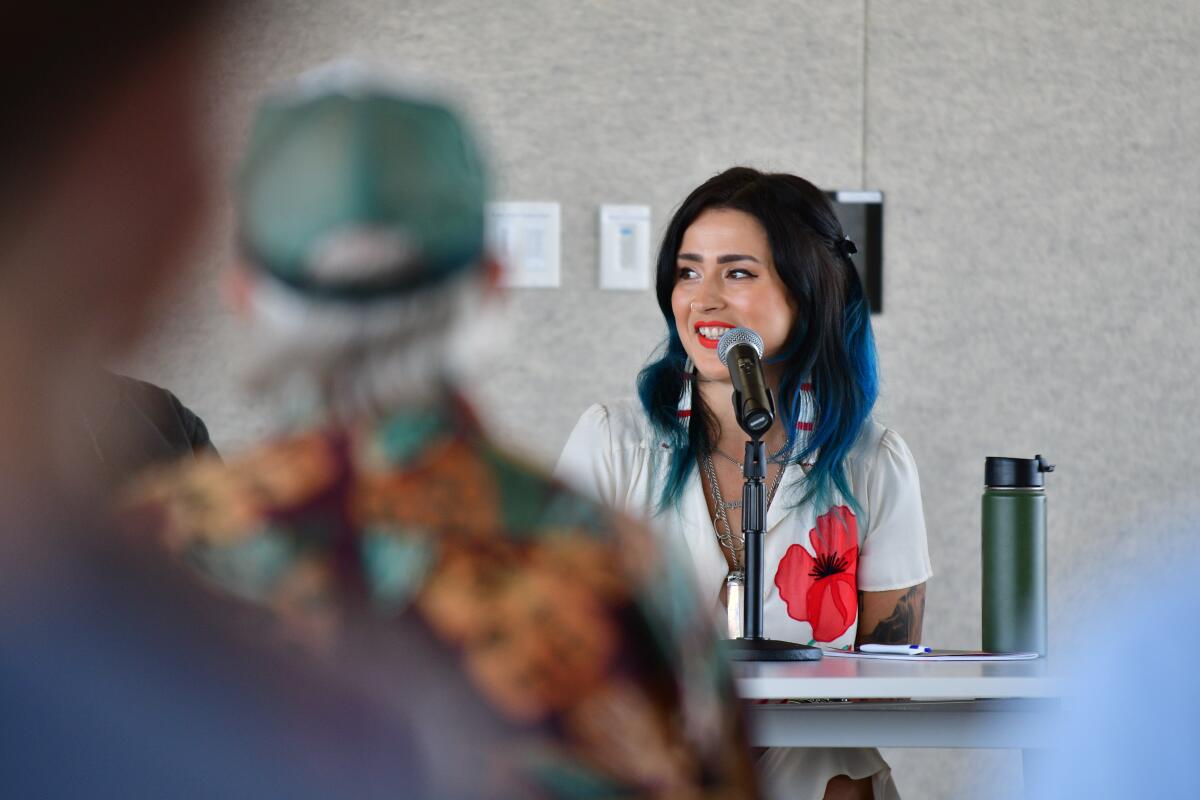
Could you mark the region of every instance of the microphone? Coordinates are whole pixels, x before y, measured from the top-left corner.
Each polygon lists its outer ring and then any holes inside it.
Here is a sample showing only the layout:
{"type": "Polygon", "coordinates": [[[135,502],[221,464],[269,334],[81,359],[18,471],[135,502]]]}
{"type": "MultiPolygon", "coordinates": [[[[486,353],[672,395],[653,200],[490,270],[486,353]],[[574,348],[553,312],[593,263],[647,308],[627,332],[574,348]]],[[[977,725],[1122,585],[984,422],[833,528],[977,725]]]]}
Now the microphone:
{"type": "Polygon", "coordinates": [[[735,391],[733,400],[738,423],[749,436],[759,438],[772,426],[776,414],[772,395],[764,379],[761,363],[763,344],[761,337],[750,328],[738,327],[725,332],[718,341],[717,352],[720,361],[728,368],[735,391]]]}

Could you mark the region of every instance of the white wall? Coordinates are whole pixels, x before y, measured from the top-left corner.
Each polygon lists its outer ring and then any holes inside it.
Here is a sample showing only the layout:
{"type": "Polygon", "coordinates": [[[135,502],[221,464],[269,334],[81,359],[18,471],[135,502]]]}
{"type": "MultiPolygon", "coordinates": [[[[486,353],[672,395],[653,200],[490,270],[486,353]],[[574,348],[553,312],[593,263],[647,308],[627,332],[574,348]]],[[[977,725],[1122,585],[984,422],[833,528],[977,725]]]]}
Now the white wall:
{"type": "MultiPolygon", "coordinates": [[[[258,92],[317,62],[348,53],[449,78],[463,87],[491,148],[501,199],[558,200],[563,212],[563,287],[513,293],[511,309],[516,334],[476,393],[505,440],[550,460],[586,404],[631,392],[633,376],[664,332],[652,294],[598,291],[596,208],[606,202],[649,203],[658,231],[687,189],[735,162],[798,173],[828,188],[877,188],[886,192],[885,313],[875,319],[885,383],[878,416],[905,436],[921,467],[935,577],[928,590],[927,640],[949,646],[979,644],[979,496],[984,456],[1045,454],[1061,466],[1049,479],[1053,637],[1060,638],[1078,608],[1079,589],[1097,569],[1117,569],[1112,602],[1128,582],[1154,579],[1139,557],[1168,570],[1179,545],[1164,544],[1175,520],[1193,510],[1199,462],[1191,433],[1197,378],[1200,284],[1191,267],[1199,211],[1200,5],[1190,0],[1015,2],[713,2],[523,2],[358,0],[344,3],[268,2],[230,19],[212,89],[217,172],[230,175],[258,92]]],[[[161,330],[131,368],[172,388],[205,418],[222,449],[235,450],[270,429],[270,410],[237,392],[238,331],[215,297],[218,269],[231,255],[230,199],[223,195],[193,281],[172,300],[161,330]]],[[[1014,753],[889,752],[908,797],[1001,797],[1020,767],[1014,753]]]]}

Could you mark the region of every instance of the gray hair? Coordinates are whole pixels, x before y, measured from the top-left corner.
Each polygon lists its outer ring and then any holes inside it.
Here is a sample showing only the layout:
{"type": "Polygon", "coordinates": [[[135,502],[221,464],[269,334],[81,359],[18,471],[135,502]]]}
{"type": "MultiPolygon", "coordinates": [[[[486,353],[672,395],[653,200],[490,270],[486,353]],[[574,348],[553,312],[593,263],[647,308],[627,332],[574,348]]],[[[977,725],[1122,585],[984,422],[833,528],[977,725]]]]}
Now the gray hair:
{"type": "Polygon", "coordinates": [[[256,272],[250,298],[252,337],[248,382],[254,390],[280,394],[291,414],[323,414],[342,420],[363,416],[380,416],[398,407],[429,404],[450,385],[462,382],[493,346],[503,321],[495,302],[487,302],[484,270],[469,269],[443,283],[402,295],[357,302],[311,298],[261,272],[256,272]]]}

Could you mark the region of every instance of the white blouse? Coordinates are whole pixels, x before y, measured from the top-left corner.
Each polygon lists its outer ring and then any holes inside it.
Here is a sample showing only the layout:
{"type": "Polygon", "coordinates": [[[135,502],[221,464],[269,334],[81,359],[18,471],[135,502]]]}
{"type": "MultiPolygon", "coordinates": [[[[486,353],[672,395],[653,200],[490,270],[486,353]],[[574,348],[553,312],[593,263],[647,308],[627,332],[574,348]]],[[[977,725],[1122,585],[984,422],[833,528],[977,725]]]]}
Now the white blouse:
{"type": "MultiPolygon", "coordinates": [[[[770,638],[836,647],[852,647],[857,627],[857,592],[894,590],[920,584],[932,576],[918,476],[914,460],[903,440],[894,432],[870,421],[846,458],[848,483],[859,509],[838,496],[819,510],[811,502],[796,507],[803,471],[799,465],[788,465],[767,515],[764,542],[764,635],[770,638]]],[[[683,547],[688,552],[702,596],[712,599],[714,619],[725,614],[718,597],[729,569],[709,514],[698,470],[692,470],[677,506],[656,512],[671,453],[670,445],[656,435],[638,401],[629,400],[587,408],[572,432],[558,462],[555,474],[596,499],[632,514],[648,518],[668,549],[683,547]]]]}

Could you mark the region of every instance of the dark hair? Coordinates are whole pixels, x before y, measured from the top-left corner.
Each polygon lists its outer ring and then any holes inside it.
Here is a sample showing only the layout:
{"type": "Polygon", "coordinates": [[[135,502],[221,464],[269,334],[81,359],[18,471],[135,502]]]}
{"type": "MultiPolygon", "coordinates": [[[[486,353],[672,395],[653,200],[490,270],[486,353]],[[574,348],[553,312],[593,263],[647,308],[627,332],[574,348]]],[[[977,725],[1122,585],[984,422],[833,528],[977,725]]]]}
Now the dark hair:
{"type": "Polygon", "coordinates": [[[811,382],[815,401],[814,427],[804,446],[790,456],[793,463],[807,462],[817,453],[798,502],[827,498],[835,488],[857,507],[845,477],[844,461],[869,416],[878,394],[877,364],[867,298],[849,253],[842,227],[824,193],[808,181],[790,174],[767,174],[745,167],[734,167],[706,181],[684,200],[666,229],[658,256],[656,287],[658,302],[668,327],[662,355],[643,369],[638,377],[638,391],[644,409],[655,429],[673,445],[671,460],[659,502],[661,509],[676,503],[697,456],[711,448],[710,432],[715,422],[694,391],[690,423],[678,417],[677,406],[691,375],[685,372],[686,353],[675,324],[671,301],[677,274],[677,256],[685,231],[703,211],[716,208],[737,210],[755,217],[766,231],[776,269],[797,306],[797,318],[782,351],[771,360],[783,366],[777,407],[789,438],[781,453],[791,453],[796,441],[796,422],[803,409],[802,383],[811,382]]]}
{"type": "Polygon", "coordinates": [[[224,4],[221,0],[178,0],[171,2],[140,0],[111,0],[107,2],[80,2],[76,0],[45,0],[12,4],[5,14],[5,46],[0,57],[0,97],[4,97],[5,123],[0,129],[0,167],[11,187],[15,170],[27,178],[43,163],[54,158],[59,140],[67,137],[93,108],[107,99],[106,92],[143,65],[149,55],[204,23],[224,4]]]}

